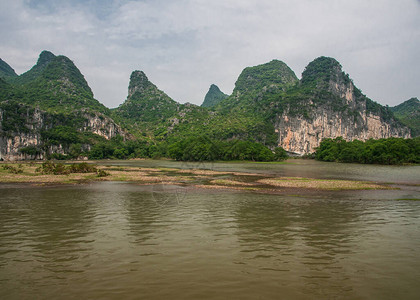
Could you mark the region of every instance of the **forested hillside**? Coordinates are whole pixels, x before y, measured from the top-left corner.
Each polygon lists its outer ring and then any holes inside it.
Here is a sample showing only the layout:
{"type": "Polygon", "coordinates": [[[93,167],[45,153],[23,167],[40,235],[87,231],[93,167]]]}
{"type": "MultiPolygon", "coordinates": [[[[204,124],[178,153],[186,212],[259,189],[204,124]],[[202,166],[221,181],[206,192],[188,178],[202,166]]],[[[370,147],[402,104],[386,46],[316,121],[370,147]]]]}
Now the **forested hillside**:
{"type": "MultiPolygon", "coordinates": [[[[232,95],[226,95],[215,85],[211,85],[202,106],[177,103],[150,81],[143,71],[135,71],[131,74],[127,97],[119,107],[110,110],[94,98],[92,91],[81,72],[68,57],[55,55],[48,51],[42,51],[35,66],[19,76],[5,61],[0,60],[0,154],[2,159],[89,158],[96,159],[109,158],[168,157],[179,160],[251,160],[264,161],[284,159],[286,151],[298,155],[314,153],[324,139],[335,139],[341,136],[344,141],[410,137],[410,131],[402,122],[411,127],[411,131],[416,135],[415,122],[410,123],[414,115],[404,118],[405,114],[414,112],[410,105],[418,105],[417,99],[392,109],[382,106],[362,94],[335,59],[321,56],[307,65],[300,81],[295,74],[284,62],[276,60],[257,66],[245,68],[238,77],[232,95]],[[394,115],[393,111],[399,116],[399,121],[394,115]]],[[[397,164],[401,160],[391,160],[397,164]]]]}

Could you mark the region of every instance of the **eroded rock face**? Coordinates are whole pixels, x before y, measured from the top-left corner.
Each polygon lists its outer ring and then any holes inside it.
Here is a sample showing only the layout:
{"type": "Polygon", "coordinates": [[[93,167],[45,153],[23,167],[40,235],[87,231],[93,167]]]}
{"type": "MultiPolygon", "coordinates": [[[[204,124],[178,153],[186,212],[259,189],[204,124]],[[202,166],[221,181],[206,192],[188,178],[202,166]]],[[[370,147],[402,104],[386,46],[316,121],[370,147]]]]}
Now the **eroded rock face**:
{"type": "MultiPolygon", "coordinates": [[[[61,144],[57,145],[46,145],[42,138],[41,132],[61,124],[51,121],[51,115],[41,110],[36,109],[28,109],[23,117],[26,123],[19,126],[24,130],[5,131],[1,126],[3,118],[8,112],[0,109],[0,159],[10,161],[32,159],[45,159],[47,153],[67,154],[70,146],[61,144]],[[29,147],[37,149],[37,152],[32,154],[24,153],[21,150],[29,147]]],[[[124,140],[129,136],[110,118],[98,112],[79,111],[75,113],[84,120],[83,125],[76,129],[81,132],[91,132],[100,136],[108,140],[116,136],[123,136],[124,140]]],[[[82,145],[83,150],[90,150],[91,144],[82,145]]]]}
{"type": "Polygon", "coordinates": [[[385,121],[380,115],[367,111],[365,101],[357,101],[354,92],[354,84],[344,85],[334,84],[330,85],[331,90],[338,94],[348,109],[344,111],[337,111],[326,105],[320,106],[313,106],[306,117],[299,115],[295,116],[291,115],[288,110],[284,111],[282,115],[277,118],[275,125],[275,129],[279,136],[279,141],[278,146],[282,147],[287,151],[301,155],[313,153],[319,145],[323,139],[341,137],[348,141],[357,139],[363,141],[370,139],[375,139],[395,137],[411,138],[409,129],[401,125],[393,119],[385,121]]]}
{"type": "Polygon", "coordinates": [[[285,114],[281,116],[276,125],[276,131],[279,135],[279,146],[284,148],[286,151],[296,153],[301,155],[306,154],[313,153],[323,139],[330,138],[343,137],[346,141],[351,141],[356,139],[364,141],[371,138],[376,139],[394,137],[410,138],[409,130],[398,127],[394,127],[390,124],[381,121],[380,117],[372,114],[362,114],[356,120],[330,111],[317,110],[312,114],[313,120],[307,120],[301,116],[295,117],[290,117],[285,114]]]}
{"type": "Polygon", "coordinates": [[[320,57],[310,63],[302,74],[300,85],[302,91],[302,98],[298,102],[289,104],[276,119],[274,124],[275,130],[279,134],[278,144],[287,151],[302,155],[314,152],[323,139],[342,137],[349,142],[356,139],[363,141],[371,138],[375,139],[395,137],[410,138],[410,130],[399,122],[388,109],[371,100],[361,93],[354,85],[348,75],[343,72],[341,66],[334,58],[320,57]]]}
{"type": "Polygon", "coordinates": [[[100,136],[108,140],[114,137],[119,136],[124,136],[122,137],[127,138],[126,132],[110,118],[100,113],[93,113],[95,114],[88,113],[84,113],[83,116],[85,119],[84,126],[82,131],[86,131],[91,132],[100,136]]]}

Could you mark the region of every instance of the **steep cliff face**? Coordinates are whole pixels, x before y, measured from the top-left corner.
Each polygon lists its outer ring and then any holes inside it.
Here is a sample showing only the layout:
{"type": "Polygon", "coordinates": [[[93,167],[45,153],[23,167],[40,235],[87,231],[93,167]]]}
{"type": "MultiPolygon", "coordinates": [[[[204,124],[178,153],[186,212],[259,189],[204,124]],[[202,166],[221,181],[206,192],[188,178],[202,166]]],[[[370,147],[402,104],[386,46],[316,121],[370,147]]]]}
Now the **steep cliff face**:
{"type": "Polygon", "coordinates": [[[360,92],[346,74],[342,72],[340,64],[332,58],[321,57],[317,59],[308,66],[302,75],[302,79],[299,87],[300,91],[298,103],[287,104],[282,114],[278,115],[275,122],[275,129],[279,136],[278,145],[282,147],[287,151],[299,154],[306,154],[314,152],[324,138],[335,138],[340,136],[349,141],[356,139],[364,141],[371,138],[376,139],[394,137],[410,138],[410,130],[396,120],[389,110],[370,100],[360,92]]]}
{"type": "Polygon", "coordinates": [[[85,111],[81,116],[85,119],[84,124],[81,130],[85,132],[91,132],[108,140],[112,138],[117,136],[121,136],[125,139],[130,136],[117,124],[110,118],[100,113],[95,112],[95,113],[85,111]]]}
{"type": "Polygon", "coordinates": [[[108,140],[117,136],[122,136],[125,140],[129,136],[112,119],[98,112],[91,112],[84,110],[76,111],[71,115],[57,115],[46,112],[39,109],[21,104],[8,104],[7,108],[3,102],[3,108],[0,108],[0,159],[5,160],[44,159],[50,154],[60,154],[64,155],[68,153],[71,144],[69,140],[57,138],[58,137],[53,135],[55,129],[62,128],[69,130],[67,125],[70,123],[78,125],[70,129],[69,134],[73,136],[74,141],[78,142],[79,134],[81,138],[86,134],[91,135],[91,139],[80,139],[80,147],[82,151],[86,151],[90,149],[95,136],[108,140]],[[53,141],[51,137],[56,138],[53,141]]]}
{"type": "Polygon", "coordinates": [[[409,130],[400,126],[384,122],[379,115],[364,112],[354,117],[349,117],[348,115],[325,108],[320,107],[311,112],[309,119],[302,116],[289,117],[287,111],[280,116],[275,126],[275,129],[279,136],[279,146],[284,148],[286,151],[302,155],[314,152],[316,148],[324,138],[335,138],[340,136],[349,141],[356,139],[364,141],[371,138],[376,139],[394,137],[410,138],[409,130]]]}

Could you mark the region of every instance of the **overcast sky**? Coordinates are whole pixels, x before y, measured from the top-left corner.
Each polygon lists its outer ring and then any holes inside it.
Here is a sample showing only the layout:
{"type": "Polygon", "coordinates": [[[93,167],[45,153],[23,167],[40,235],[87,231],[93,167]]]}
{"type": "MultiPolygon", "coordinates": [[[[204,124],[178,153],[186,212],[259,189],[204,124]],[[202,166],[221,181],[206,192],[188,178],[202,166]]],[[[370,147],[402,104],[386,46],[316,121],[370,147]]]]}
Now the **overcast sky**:
{"type": "Polygon", "coordinates": [[[34,66],[41,50],[49,50],[55,54],[68,56],[83,73],[97,99],[109,107],[116,107],[126,99],[129,77],[133,70],[143,70],[151,81],[176,101],[201,104],[212,82],[229,95],[232,91],[236,80],[243,68],[260,64],[276,59],[284,61],[299,77],[307,64],[318,56],[328,56],[336,58],[361,90],[370,98],[384,105],[396,105],[412,97],[420,97],[420,0],[219,0],[61,0],[0,0],[0,57],[20,74],[34,66]]]}

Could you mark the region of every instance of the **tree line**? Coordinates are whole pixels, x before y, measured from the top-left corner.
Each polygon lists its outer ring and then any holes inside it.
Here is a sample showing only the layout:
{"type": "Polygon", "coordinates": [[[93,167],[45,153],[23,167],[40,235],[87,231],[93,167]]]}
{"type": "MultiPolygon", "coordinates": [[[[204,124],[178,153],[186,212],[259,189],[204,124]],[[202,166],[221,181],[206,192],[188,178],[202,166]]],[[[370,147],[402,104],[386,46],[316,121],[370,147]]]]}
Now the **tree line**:
{"type": "MultiPolygon", "coordinates": [[[[76,159],[83,156],[93,160],[106,159],[158,158],[168,158],[180,161],[210,161],[221,160],[230,161],[234,160],[265,161],[281,161],[288,157],[286,152],[283,148],[279,147],[272,150],[261,143],[251,141],[237,140],[224,141],[211,139],[203,135],[202,136],[182,138],[174,142],[162,142],[158,143],[144,140],[131,140],[125,141],[120,137],[116,137],[108,141],[104,140],[96,143],[88,150],[84,149],[83,144],[75,143],[68,145],[68,150],[66,155],[58,154],[54,153],[46,156],[47,158],[54,159],[76,159]]],[[[22,149],[21,153],[33,154],[34,149],[22,149]]]]}
{"type": "Polygon", "coordinates": [[[364,142],[357,140],[349,142],[340,137],[334,139],[328,138],[323,140],[315,153],[315,159],[322,161],[331,161],[349,163],[376,164],[381,164],[390,165],[411,163],[420,164],[420,138],[409,139],[397,138],[377,139],[379,140],[370,139],[364,142]]]}

